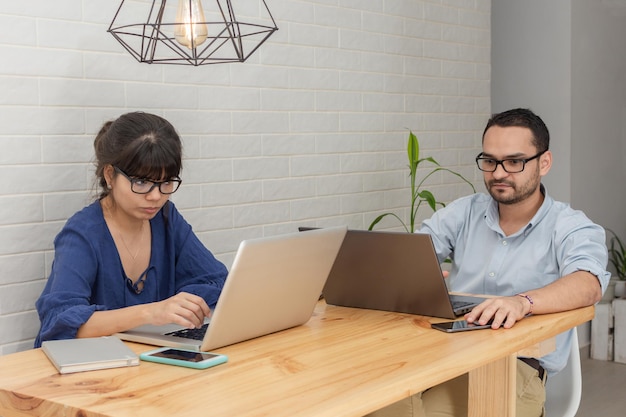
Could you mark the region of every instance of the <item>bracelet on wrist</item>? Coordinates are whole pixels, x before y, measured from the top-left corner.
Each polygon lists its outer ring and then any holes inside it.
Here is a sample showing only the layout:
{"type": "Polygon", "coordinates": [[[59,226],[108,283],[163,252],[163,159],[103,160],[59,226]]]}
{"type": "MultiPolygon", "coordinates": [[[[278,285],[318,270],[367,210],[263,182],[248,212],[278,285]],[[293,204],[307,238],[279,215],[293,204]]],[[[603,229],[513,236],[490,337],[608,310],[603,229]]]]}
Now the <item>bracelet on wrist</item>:
{"type": "Polygon", "coordinates": [[[523,293],[520,293],[516,295],[523,298],[524,298],[529,301],[530,306],[529,313],[528,311],[527,315],[531,315],[533,313],[534,303],[533,299],[528,295],[523,293]]]}

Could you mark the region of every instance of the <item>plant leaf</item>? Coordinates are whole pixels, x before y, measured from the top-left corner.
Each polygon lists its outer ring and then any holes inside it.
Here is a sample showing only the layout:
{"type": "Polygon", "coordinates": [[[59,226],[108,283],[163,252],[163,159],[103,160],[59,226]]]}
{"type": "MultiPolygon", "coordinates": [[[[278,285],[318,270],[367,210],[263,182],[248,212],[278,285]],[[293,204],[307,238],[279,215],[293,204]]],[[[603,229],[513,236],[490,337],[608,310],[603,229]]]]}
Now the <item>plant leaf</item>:
{"type": "Polygon", "coordinates": [[[407,227],[403,221],[396,214],[389,212],[380,215],[373,220],[368,229],[369,231],[373,230],[374,226],[380,222],[384,217],[388,216],[392,216],[396,218],[402,225],[407,232],[409,232],[408,228],[407,227]]]}
{"type": "Polygon", "coordinates": [[[374,226],[379,223],[382,219],[388,215],[390,215],[390,213],[386,213],[381,215],[380,215],[373,220],[370,225],[368,229],[369,231],[373,230],[374,226]]]}
{"type": "Polygon", "coordinates": [[[427,157],[422,159],[418,162],[427,161],[428,161],[438,166],[440,166],[440,164],[432,157],[427,157]]]}
{"type": "Polygon", "coordinates": [[[415,136],[411,130],[409,136],[407,147],[408,158],[411,170],[415,168],[419,162],[419,156],[420,152],[419,147],[419,142],[417,139],[416,134],[415,136]]]}
{"type": "Polygon", "coordinates": [[[615,232],[609,228],[605,228],[612,235],[610,239],[608,247],[609,259],[610,263],[614,266],[619,279],[626,280],[626,252],[625,247],[621,240],[615,232]]]}
{"type": "Polygon", "coordinates": [[[434,196],[430,191],[426,190],[422,190],[422,191],[418,193],[418,196],[426,201],[433,211],[436,211],[436,206],[437,202],[434,196]]]}

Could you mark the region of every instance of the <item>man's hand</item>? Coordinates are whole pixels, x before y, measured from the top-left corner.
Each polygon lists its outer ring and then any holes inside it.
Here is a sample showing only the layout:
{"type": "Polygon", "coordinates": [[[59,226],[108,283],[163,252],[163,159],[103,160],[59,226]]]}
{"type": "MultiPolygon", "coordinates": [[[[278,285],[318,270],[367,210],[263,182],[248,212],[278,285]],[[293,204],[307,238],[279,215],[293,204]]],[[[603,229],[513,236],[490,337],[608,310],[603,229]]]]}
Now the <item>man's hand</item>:
{"type": "Polygon", "coordinates": [[[492,327],[494,330],[500,327],[511,328],[518,321],[524,318],[530,310],[530,302],[527,298],[516,295],[514,296],[506,297],[490,298],[478,305],[470,312],[464,316],[468,323],[477,323],[483,325],[487,323],[493,318],[492,327]]]}

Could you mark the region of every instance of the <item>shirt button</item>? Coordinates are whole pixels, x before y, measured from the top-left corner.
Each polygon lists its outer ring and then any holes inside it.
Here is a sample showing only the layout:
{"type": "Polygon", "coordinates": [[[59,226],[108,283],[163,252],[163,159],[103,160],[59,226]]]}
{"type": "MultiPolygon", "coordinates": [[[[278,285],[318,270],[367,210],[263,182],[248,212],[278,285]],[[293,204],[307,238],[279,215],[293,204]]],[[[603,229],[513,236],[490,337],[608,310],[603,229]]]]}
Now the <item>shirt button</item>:
{"type": "Polygon", "coordinates": [[[489,275],[490,277],[494,277],[495,275],[495,273],[494,272],[490,272],[489,275]]]}
{"type": "Polygon", "coordinates": [[[502,242],[503,246],[505,246],[509,243],[505,240],[503,241],[502,242]]]}

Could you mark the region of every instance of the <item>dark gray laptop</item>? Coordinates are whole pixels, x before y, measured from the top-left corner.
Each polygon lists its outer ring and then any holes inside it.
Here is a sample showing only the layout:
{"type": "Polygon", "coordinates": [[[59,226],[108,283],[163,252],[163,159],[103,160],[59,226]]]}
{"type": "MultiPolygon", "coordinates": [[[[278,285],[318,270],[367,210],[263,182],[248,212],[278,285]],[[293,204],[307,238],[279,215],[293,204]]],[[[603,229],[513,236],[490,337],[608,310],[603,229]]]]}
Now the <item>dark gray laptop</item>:
{"type": "Polygon", "coordinates": [[[156,326],[141,326],[115,335],[124,340],[201,351],[206,351],[276,332],[303,324],[310,319],[348,228],[344,226],[313,231],[309,234],[297,233],[247,240],[241,243],[221,294],[207,328],[187,330],[176,325],[156,326]]]}
{"type": "MultiPolygon", "coordinates": [[[[430,234],[414,233],[353,230],[348,231],[323,290],[323,295],[327,303],[333,305],[381,310],[407,313],[452,319],[467,313],[485,298],[449,294],[441,270],[430,234]]],[[[302,232],[308,228],[299,228],[302,232]]]]}

